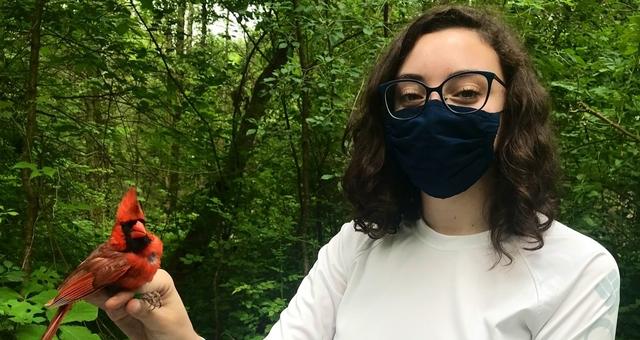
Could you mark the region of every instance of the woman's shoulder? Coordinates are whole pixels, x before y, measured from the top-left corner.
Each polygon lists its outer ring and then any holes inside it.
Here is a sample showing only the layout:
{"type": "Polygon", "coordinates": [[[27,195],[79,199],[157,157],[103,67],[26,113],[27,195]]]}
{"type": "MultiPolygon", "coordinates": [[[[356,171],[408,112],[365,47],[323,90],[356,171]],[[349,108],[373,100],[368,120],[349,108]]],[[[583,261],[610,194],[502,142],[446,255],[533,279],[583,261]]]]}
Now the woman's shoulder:
{"type": "Polygon", "coordinates": [[[353,220],[342,225],[340,229],[325,246],[321,248],[320,253],[327,252],[332,259],[338,260],[343,267],[348,272],[357,258],[363,253],[370,249],[383,240],[370,238],[366,233],[357,230],[356,225],[353,220]]]}
{"type": "Polygon", "coordinates": [[[396,246],[403,241],[415,237],[415,226],[409,222],[404,221],[400,224],[395,232],[386,234],[382,237],[378,238],[372,238],[366,233],[360,230],[353,220],[342,225],[339,231],[334,238],[338,238],[343,245],[351,249],[357,258],[357,255],[371,250],[382,245],[385,247],[391,247],[396,246]]]}
{"type": "Polygon", "coordinates": [[[535,250],[526,250],[536,244],[522,240],[518,240],[518,252],[528,267],[530,273],[536,284],[539,296],[543,301],[548,298],[561,300],[563,295],[567,294],[579,287],[594,287],[610,294],[616,290],[620,280],[617,263],[609,251],[594,239],[557,221],[553,221],[549,229],[543,234],[544,244],[542,248],[535,250]]]}
{"type": "Polygon", "coordinates": [[[544,244],[542,248],[535,250],[525,250],[533,244],[520,240],[516,261],[523,259],[534,282],[537,299],[536,309],[540,327],[546,325],[543,332],[538,334],[538,338],[546,338],[548,332],[561,325],[576,328],[576,325],[601,317],[614,320],[619,299],[620,279],[618,267],[614,258],[608,250],[594,239],[559,222],[553,221],[549,229],[543,234],[544,244]],[[589,314],[589,320],[583,318],[589,314]]]}
{"type": "Polygon", "coordinates": [[[543,238],[544,244],[542,248],[534,250],[526,250],[526,248],[531,248],[536,245],[525,239],[520,239],[518,242],[522,254],[531,260],[542,261],[548,263],[552,259],[559,263],[564,263],[568,265],[578,262],[587,262],[596,257],[607,257],[615,266],[615,260],[608,250],[598,242],[592,238],[558,221],[553,221],[550,226],[543,234],[543,238]]]}
{"type": "Polygon", "coordinates": [[[363,232],[358,230],[356,223],[352,220],[342,225],[339,231],[335,236],[344,248],[347,248],[352,251],[354,256],[357,256],[357,254],[367,250],[374,246],[382,241],[382,239],[376,239],[369,237],[369,235],[363,232]]]}

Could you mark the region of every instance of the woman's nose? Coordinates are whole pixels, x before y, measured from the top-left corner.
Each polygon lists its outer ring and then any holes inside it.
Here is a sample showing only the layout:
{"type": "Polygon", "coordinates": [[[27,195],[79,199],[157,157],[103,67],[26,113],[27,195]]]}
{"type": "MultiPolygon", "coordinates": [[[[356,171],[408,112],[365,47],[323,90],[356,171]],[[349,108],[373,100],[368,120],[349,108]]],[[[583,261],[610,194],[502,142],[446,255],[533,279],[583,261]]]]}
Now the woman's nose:
{"type": "Polygon", "coordinates": [[[428,101],[435,100],[442,100],[439,95],[436,91],[432,91],[427,99],[428,101]]]}

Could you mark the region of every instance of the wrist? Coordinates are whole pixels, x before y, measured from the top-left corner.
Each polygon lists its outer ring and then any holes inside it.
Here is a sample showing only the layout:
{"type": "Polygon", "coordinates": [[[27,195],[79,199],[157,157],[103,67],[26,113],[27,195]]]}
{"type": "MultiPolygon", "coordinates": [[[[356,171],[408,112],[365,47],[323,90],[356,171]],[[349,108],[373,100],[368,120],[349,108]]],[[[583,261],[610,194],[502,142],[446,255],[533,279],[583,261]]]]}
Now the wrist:
{"type": "Polygon", "coordinates": [[[203,338],[197,334],[186,311],[187,310],[183,310],[182,316],[179,321],[175,322],[173,326],[180,330],[174,335],[173,339],[196,340],[202,340],[203,338]]]}
{"type": "Polygon", "coordinates": [[[185,330],[186,331],[182,333],[182,336],[178,337],[179,339],[192,340],[205,340],[201,336],[197,334],[193,327],[189,327],[189,329],[185,330]]]}
{"type": "Polygon", "coordinates": [[[203,340],[203,338],[197,334],[193,328],[189,329],[174,330],[170,332],[164,333],[156,333],[155,335],[151,335],[147,336],[147,339],[155,339],[157,340],[162,339],[171,340],[175,339],[186,340],[203,340]]]}

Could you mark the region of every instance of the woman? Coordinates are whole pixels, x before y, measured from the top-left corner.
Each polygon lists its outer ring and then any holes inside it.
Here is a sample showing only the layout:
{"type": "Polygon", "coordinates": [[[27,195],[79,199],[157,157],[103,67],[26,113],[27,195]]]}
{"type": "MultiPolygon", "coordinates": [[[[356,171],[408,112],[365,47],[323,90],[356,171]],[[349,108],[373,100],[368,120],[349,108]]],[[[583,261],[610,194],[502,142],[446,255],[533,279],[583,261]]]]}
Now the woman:
{"type": "Polygon", "coordinates": [[[537,80],[525,51],[511,32],[492,15],[467,7],[447,7],[431,10],[413,22],[394,42],[373,70],[359,111],[350,124],[354,152],[344,179],[345,191],[357,210],[354,222],[346,225],[320,252],[319,258],[267,339],[370,339],[614,339],[617,314],[619,278],[615,260],[601,245],[553,220],[555,216],[554,184],[556,163],[547,120],[550,110],[546,93],[537,80]]]}
{"type": "MultiPolygon", "coordinates": [[[[619,298],[619,273],[614,259],[600,244],[554,220],[556,161],[547,119],[550,111],[547,95],[536,78],[525,51],[513,34],[493,15],[468,7],[441,7],[426,12],[398,36],[375,67],[357,113],[352,118],[348,131],[353,140],[351,161],[344,178],[344,188],[355,209],[355,217],[319,253],[318,259],[266,339],[614,339],[619,298]]],[[[140,325],[140,330],[165,331],[159,317],[177,315],[174,324],[186,325],[184,334],[195,336],[179,298],[173,307],[152,310],[123,293],[112,298],[105,304],[114,319],[123,316],[140,325]]],[[[165,283],[170,296],[178,296],[171,284],[165,283]]],[[[168,276],[150,283],[170,282],[168,276]]]]}

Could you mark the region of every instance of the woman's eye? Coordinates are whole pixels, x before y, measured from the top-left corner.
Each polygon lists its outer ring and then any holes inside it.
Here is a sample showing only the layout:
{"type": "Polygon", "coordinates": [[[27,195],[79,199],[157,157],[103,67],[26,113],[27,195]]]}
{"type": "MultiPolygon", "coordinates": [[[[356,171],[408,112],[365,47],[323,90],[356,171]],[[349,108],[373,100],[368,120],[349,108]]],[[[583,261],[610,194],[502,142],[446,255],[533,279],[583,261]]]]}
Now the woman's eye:
{"type": "Polygon", "coordinates": [[[465,89],[455,93],[453,97],[460,99],[467,100],[472,100],[476,99],[480,96],[479,92],[472,89],[465,89]]]}
{"type": "Polygon", "coordinates": [[[404,101],[415,101],[422,100],[422,96],[420,94],[414,93],[406,93],[401,96],[401,100],[404,101]]]}

